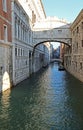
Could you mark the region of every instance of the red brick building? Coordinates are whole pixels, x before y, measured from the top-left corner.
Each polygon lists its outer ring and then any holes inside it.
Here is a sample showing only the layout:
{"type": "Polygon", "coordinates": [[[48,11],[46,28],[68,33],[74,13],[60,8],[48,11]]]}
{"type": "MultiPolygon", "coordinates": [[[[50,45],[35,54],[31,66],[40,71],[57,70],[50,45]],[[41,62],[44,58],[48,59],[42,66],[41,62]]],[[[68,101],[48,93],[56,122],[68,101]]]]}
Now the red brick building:
{"type": "Polygon", "coordinates": [[[6,43],[6,41],[11,42],[11,34],[12,36],[11,31],[11,0],[0,0],[0,40],[4,40],[6,43]]]}

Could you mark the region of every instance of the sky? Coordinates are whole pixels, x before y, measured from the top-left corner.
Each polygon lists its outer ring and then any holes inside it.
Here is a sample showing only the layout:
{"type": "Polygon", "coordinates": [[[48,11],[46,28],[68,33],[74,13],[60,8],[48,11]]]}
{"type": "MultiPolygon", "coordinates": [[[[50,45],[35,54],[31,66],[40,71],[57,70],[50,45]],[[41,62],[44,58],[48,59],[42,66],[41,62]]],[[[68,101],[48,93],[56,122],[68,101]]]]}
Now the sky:
{"type": "Polygon", "coordinates": [[[62,18],[67,20],[69,22],[73,22],[81,10],[82,8],[83,10],[83,0],[42,0],[42,1],[46,15],[47,16],[57,16],[57,17],[62,19],[62,18]]]}
{"type": "MultiPolygon", "coordinates": [[[[71,23],[73,22],[83,8],[83,0],[42,0],[42,1],[46,15],[47,16],[55,16],[61,19],[64,19],[71,23]]],[[[57,43],[53,43],[55,49],[56,48],[61,44],[57,43]]]]}

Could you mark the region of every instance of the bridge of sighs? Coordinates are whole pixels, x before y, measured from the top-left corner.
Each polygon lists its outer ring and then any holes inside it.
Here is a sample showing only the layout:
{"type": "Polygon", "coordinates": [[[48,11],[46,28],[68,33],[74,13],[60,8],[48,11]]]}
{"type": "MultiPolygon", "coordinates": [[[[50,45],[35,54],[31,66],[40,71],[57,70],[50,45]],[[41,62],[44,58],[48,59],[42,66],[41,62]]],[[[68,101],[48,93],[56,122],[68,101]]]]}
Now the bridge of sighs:
{"type": "Polygon", "coordinates": [[[50,19],[52,20],[47,19],[47,20],[42,21],[35,24],[33,30],[33,41],[34,49],[37,45],[47,42],[58,42],[63,43],[69,46],[71,46],[71,38],[70,25],[69,23],[62,21],[64,20],[50,19]]]}

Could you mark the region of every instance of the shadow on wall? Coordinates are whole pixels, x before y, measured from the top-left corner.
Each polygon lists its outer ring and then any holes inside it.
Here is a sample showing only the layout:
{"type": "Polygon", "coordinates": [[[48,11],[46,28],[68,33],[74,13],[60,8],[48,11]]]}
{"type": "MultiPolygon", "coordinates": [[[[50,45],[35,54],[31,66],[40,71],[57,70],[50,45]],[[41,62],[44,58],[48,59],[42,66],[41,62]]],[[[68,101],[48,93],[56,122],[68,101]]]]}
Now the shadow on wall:
{"type": "Polygon", "coordinates": [[[0,89],[0,93],[4,93],[3,92],[11,87],[10,78],[9,74],[7,73],[9,72],[4,72],[4,73],[1,80],[0,79],[1,84],[0,82],[1,86],[0,89]]]}

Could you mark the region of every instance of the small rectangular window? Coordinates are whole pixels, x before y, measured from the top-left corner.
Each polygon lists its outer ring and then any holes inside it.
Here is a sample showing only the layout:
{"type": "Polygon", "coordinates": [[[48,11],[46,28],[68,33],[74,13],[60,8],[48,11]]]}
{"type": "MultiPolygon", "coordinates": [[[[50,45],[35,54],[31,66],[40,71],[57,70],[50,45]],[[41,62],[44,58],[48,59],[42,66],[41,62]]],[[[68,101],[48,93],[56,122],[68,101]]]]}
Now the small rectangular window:
{"type": "Polygon", "coordinates": [[[82,41],[82,48],[83,46],[83,39],[82,41]]]}
{"type": "Polygon", "coordinates": [[[58,33],[61,33],[62,31],[63,30],[58,30],[58,33]]]}
{"type": "Polygon", "coordinates": [[[82,69],[82,62],[80,62],[80,69],[82,69]]]}
{"type": "Polygon", "coordinates": [[[78,48],[78,41],[77,43],[77,50],[78,48]]]}
{"type": "Polygon", "coordinates": [[[2,0],[3,7],[3,11],[7,12],[7,0],[2,0]]]}
{"type": "Polygon", "coordinates": [[[0,75],[4,74],[3,73],[3,68],[4,67],[0,66],[0,75]]]}
{"type": "Polygon", "coordinates": [[[77,69],[77,62],[75,62],[76,67],[77,69]]]}
{"type": "Polygon", "coordinates": [[[15,56],[19,55],[18,54],[18,51],[16,47],[15,49],[15,56]]]}
{"type": "Polygon", "coordinates": [[[7,38],[7,25],[4,25],[4,41],[5,41],[9,40],[7,38]]]}
{"type": "Polygon", "coordinates": [[[83,28],[83,21],[82,23],[82,30],[83,28]]]}
{"type": "Polygon", "coordinates": [[[22,48],[21,51],[21,56],[23,56],[22,53],[22,48]]]}
{"type": "Polygon", "coordinates": [[[77,33],[79,33],[79,27],[77,27],[77,33]]]}

